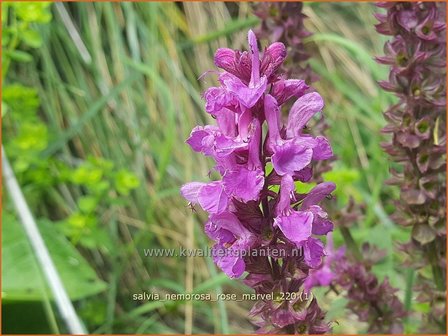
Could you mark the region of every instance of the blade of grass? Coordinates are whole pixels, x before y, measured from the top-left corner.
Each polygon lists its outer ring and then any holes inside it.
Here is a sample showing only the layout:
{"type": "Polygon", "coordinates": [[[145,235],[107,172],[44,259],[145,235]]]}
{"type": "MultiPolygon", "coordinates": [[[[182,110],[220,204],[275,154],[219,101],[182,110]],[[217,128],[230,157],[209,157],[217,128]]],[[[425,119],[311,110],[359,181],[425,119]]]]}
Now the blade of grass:
{"type": "Polygon", "coordinates": [[[112,99],[117,96],[120,92],[140,77],[138,75],[134,75],[129,77],[119,84],[107,95],[103,97],[96,101],[90,109],[84,113],[77,123],[64,132],[55,142],[51,143],[43,153],[43,158],[48,157],[54,154],[63,147],[75,136],[79,133],[87,122],[88,122],[98,114],[108,101],[112,99]]]}

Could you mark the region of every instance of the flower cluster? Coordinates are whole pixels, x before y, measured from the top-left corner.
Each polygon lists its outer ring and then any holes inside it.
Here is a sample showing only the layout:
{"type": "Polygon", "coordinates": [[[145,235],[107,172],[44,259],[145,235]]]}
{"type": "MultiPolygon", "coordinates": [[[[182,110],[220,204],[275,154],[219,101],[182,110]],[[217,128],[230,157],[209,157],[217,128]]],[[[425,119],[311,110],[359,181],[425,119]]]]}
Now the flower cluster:
{"type": "Polygon", "coordinates": [[[385,150],[396,161],[403,165],[402,171],[392,171],[394,176],[391,182],[401,187],[401,201],[397,206],[397,211],[394,217],[396,222],[406,226],[413,226],[413,239],[422,245],[430,243],[445,236],[446,202],[445,193],[446,185],[445,170],[446,164],[445,155],[446,131],[445,126],[446,114],[445,62],[446,57],[445,36],[444,10],[437,9],[438,4],[430,2],[398,3],[379,3],[378,5],[387,9],[387,14],[376,14],[380,23],[376,25],[377,31],[394,37],[385,46],[385,56],[377,57],[377,61],[391,66],[389,80],[379,83],[384,89],[395,93],[400,101],[384,113],[388,123],[384,131],[393,135],[392,142],[384,145],[385,150]]]}
{"type": "MultiPolygon", "coordinates": [[[[326,137],[306,135],[303,130],[310,119],[323,109],[324,104],[320,95],[315,92],[307,93],[308,85],[302,80],[285,78],[277,73],[286,56],[286,47],[277,41],[266,48],[261,58],[254,32],[248,31],[249,50],[242,52],[224,48],[218,49],[215,55],[215,65],[224,70],[219,75],[220,86],[210,88],[204,93],[205,109],[218,121],[216,126],[207,125],[194,128],[187,142],[193,150],[213,158],[216,163],[214,168],[221,176],[220,180],[206,183],[198,182],[188,183],[181,188],[182,195],[192,204],[198,204],[210,215],[205,227],[206,234],[215,241],[214,249],[224,253],[214,253],[214,261],[229,277],[238,278],[246,271],[245,283],[255,289],[256,293],[296,293],[302,289],[310,270],[319,267],[325,254],[324,245],[319,238],[332,230],[333,225],[324,209],[318,204],[336,188],[332,182],[319,183],[307,194],[297,193],[295,183],[299,182],[306,183],[312,178],[312,162],[330,159],[334,155],[326,137]],[[278,258],[278,254],[253,256],[238,252],[249,250],[262,249],[286,251],[286,257],[278,258]],[[283,121],[281,107],[294,99],[287,120],[283,121]],[[293,256],[290,251],[300,248],[301,256],[293,256]]],[[[277,295],[275,299],[259,301],[251,312],[262,332],[284,331],[290,333],[298,332],[325,333],[329,328],[315,298],[304,300],[298,296],[293,300],[283,299],[277,295]]]]}
{"type": "MultiPolygon", "coordinates": [[[[432,267],[433,278],[430,282],[420,277],[417,288],[431,289],[419,297],[435,307],[445,294],[446,212],[446,85],[445,3],[425,2],[391,2],[377,4],[387,12],[375,15],[380,22],[376,27],[378,32],[393,37],[385,45],[385,56],[377,58],[377,62],[391,66],[389,81],[379,82],[382,88],[395,94],[400,101],[384,113],[388,123],[383,132],[392,133],[392,142],[383,145],[385,150],[400,165],[399,169],[390,170],[393,176],[390,182],[401,187],[401,195],[392,218],[398,223],[412,228],[412,240],[407,244],[401,246],[401,250],[408,254],[408,264],[415,268],[423,267],[428,265],[432,267]]],[[[444,324],[445,319],[442,314],[432,314],[429,318],[428,325],[433,331],[435,326],[444,324]]]]}

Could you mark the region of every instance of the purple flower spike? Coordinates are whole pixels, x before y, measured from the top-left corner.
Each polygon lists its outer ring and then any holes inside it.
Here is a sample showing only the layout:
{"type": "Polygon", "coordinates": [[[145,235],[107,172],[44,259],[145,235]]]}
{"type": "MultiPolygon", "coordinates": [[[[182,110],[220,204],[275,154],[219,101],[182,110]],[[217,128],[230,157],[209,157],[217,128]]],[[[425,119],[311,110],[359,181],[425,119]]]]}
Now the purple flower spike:
{"type": "MultiPolygon", "coordinates": [[[[401,246],[406,255],[406,266],[418,270],[424,267],[431,267],[432,277],[419,278],[416,287],[420,289],[419,298],[433,307],[424,319],[426,321],[422,328],[426,333],[446,333],[446,300],[440,300],[440,293],[446,292],[446,266],[439,256],[446,256],[446,67],[446,2],[386,2],[377,5],[386,9],[384,13],[375,15],[379,22],[376,26],[377,32],[390,36],[384,47],[385,56],[377,57],[377,62],[390,66],[389,79],[378,83],[382,88],[395,94],[399,101],[384,113],[387,124],[383,131],[392,135],[391,141],[382,145],[384,149],[400,167],[399,172],[393,171],[389,183],[399,186],[401,194],[391,218],[397,223],[411,229],[412,235],[410,242],[401,246]],[[433,308],[436,301],[443,302],[439,309],[433,308]]],[[[388,322],[388,330],[384,330],[383,323],[376,323],[374,332],[390,332],[397,329],[397,319],[402,316],[392,315],[388,322]]],[[[391,301],[391,288],[389,284],[379,287],[380,292],[391,301]]]]}
{"type": "MultiPolygon", "coordinates": [[[[319,202],[334,190],[334,184],[328,182],[319,184],[307,194],[297,194],[295,183],[310,181],[313,162],[330,158],[333,154],[328,140],[322,136],[313,137],[302,130],[310,119],[324,108],[323,100],[318,93],[306,93],[309,87],[301,79],[284,79],[277,73],[286,57],[286,47],[281,43],[273,43],[260,55],[255,34],[249,30],[248,37],[249,51],[219,49],[215,55],[215,65],[223,70],[219,75],[220,86],[209,88],[204,95],[206,111],[216,118],[217,126],[196,126],[186,142],[196,151],[215,160],[215,169],[221,176],[220,180],[206,183],[196,182],[188,183],[181,188],[181,195],[193,204],[198,204],[209,213],[209,219],[205,226],[205,232],[215,243],[213,250],[213,259],[217,266],[231,278],[237,278],[248,272],[244,282],[258,293],[293,292],[305,289],[305,282],[311,270],[319,267],[325,254],[324,246],[319,237],[333,230],[333,224],[319,202]],[[293,104],[287,124],[283,124],[280,112],[282,105],[292,99],[298,100],[293,104]],[[281,190],[277,194],[272,187],[279,184],[281,190]],[[303,251],[299,256],[292,252],[303,251]],[[263,132],[266,123],[268,132],[263,132]]],[[[256,305],[250,314],[261,319],[259,332],[285,332],[292,333],[306,331],[320,333],[328,331],[329,327],[323,320],[324,315],[313,298],[309,303],[272,301],[256,305]]]]}

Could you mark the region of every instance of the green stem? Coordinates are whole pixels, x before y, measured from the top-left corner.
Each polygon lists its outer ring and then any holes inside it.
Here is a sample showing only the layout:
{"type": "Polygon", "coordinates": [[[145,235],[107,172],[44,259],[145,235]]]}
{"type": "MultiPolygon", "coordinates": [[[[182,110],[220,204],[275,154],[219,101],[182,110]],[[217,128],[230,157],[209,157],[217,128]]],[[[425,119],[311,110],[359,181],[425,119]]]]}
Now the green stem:
{"type": "MultiPolygon", "coordinates": [[[[412,307],[412,295],[415,276],[415,272],[412,268],[407,270],[406,279],[406,285],[404,303],[405,308],[406,312],[410,312],[412,307]]],[[[404,322],[408,321],[408,316],[404,316],[404,322]]]]}
{"type": "Polygon", "coordinates": [[[437,247],[435,242],[434,242],[432,243],[431,243],[428,250],[427,251],[428,258],[431,265],[434,283],[435,283],[438,290],[441,291],[445,291],[445,282],[443,273],[441,267],[440,267],[438,258],[437,253],[437,247]]]}

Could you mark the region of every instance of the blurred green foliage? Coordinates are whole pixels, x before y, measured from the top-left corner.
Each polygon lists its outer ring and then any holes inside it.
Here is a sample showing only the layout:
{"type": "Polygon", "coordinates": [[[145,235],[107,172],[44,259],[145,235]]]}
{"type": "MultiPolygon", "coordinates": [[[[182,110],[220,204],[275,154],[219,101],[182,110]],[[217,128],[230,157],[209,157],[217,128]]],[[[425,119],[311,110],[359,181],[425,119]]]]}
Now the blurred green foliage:
{"type": "Polygon", "coordinates": [[[37,23],[49,23],[53,16],[49,10],[50,2],[24,2],[2,2],[2,68],[3,80],[8,72],[11,61],[24,62],[31,62],[33,58],[30,53],[22,48],[18,49],[18,46],[22,45],[26,48],[39,48],[42,44],[42,39],[40,34],[36,29],[34,25],[37,23]]]}
{"type": "MultiPolygon", "coordinates": [[[[89,156],[85,161],[80,159],[75,163],[71,163],[54,156],[43,158],[42,154],[47,148],[50,141],[57,136],[47,125],[39,110],[41,105],[37,89],[8,75],[14,63],[33,62],[33,55],[29,48],[41,48],[43,41],[40,30],[40,25],[50,23],[52,18],[50,9],[51,3],[21,2],[2,2],[2,60],[3,80],[2,103],[3,145],[11,161],[15,173],[35,214],[39,215],[38,209],[42,207],[49,192],[49,188],[57,188],[64,184],[79,186],[83,191],[76,204],[77,209],[68,214],[55,213],[57,221],[52,222],[44,219],[38,221],[38,226],[56,265],[58,271],[71,298],[77,300],[102,291],[106,288],[105,283],[98,279],[95,272],[79,253],[72,244],[90,249],[99,248],[109,252],[113,247],[103,226],[99,226],[100,209],[118,204],[126,204],[129,193],[139,185],[140,181],[133,173],[125,169],[116,169],[110,160],[89,156]],[[64,235],[72,242],[65,241],[64,235]]],[[[24,310],[33,305],[30,301],[39,301],[48,302],[52,296],[44,280],[19,223],[15,219],[8,205],[3,204],[2,229],[3,304],[6,311],[17,309],[19,304],[24,310]]],[[[3,332],[25,332],[8,321],[3,332]]],[[[53,313],[47,303],[44,310],[48,320],[52,319],[53,313]]],[[[54,324],[49,322],[50,329],[56,332],[54,324]]],[[[4,315],[14,318],[7,311],[4,315]]]]}

